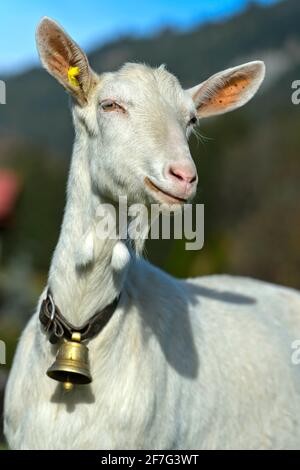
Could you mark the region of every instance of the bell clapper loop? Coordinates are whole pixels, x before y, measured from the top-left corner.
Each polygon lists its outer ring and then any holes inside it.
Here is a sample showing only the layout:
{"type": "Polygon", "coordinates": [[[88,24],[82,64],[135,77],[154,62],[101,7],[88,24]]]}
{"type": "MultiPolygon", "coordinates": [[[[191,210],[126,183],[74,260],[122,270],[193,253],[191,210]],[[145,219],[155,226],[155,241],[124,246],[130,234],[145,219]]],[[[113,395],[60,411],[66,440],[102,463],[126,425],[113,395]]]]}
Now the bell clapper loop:
{"type": "Polygon", "coordinates": [[[92,379],[89,369],[88,354],[88,348],[81,341],[81,334],[76,331],[72,333],[71,340],[65,340],[59,348],[54,364],[48,369],[47,374],[49,377],[63,383],[63,387],[65,391],[71,391],[74,387],[74,385],[82,385],[90,383],[92,379]]]}
{"type": "Polygon", "coordinates": [[[72,341],[80,343],[81,341],[81,333],[77,332],[73,332],[72,335],[71,339],[72,341]]]}

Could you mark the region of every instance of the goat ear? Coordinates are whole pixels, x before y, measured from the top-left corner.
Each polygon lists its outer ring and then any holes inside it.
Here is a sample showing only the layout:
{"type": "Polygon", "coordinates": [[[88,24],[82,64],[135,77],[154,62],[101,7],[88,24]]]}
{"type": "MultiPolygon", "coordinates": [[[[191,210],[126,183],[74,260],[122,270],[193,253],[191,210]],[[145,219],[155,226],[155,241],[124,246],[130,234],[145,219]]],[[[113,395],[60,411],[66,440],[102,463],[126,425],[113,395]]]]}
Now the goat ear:
{"type": "Polygon", "coordinates": [[[85,105],[88,101],[88,97],[97,80],[96,75],[91,69],[86,56],[80,48],[71,38],[56,22],[49,18],[44,17],[39,24],[36,33],[36,38],[37,46],[42,64],[47,70],[54,77],[71,93],[80,105],[85,105]]]}
{"type": "Polygon", "coordinates": [[[254,61],[236,67],[225,70],[214,75],[204,82],[197,86],[187,90],[194,100],[197,111],[198,117],[202,118],[225,113],[233,110],[247,103],[252,98],[259,88],[265,76],[265,66],[263,62],[259,61],[254,61]]]}

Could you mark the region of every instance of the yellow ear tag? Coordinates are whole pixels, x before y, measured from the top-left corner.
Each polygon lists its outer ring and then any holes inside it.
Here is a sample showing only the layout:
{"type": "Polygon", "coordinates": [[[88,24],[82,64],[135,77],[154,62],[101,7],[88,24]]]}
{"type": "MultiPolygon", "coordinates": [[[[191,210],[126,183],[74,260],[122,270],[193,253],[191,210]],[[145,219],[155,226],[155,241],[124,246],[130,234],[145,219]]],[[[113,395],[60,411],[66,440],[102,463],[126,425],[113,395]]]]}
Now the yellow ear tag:
{"type": "Polygon", "coordinates": [[[73,86],[78,87],[79,85],[78,79],[76,78],[79,74],[80,72],[79,67],[73,67],[71,66],[68,71],[68,77],[69,83],[73,86]]]}

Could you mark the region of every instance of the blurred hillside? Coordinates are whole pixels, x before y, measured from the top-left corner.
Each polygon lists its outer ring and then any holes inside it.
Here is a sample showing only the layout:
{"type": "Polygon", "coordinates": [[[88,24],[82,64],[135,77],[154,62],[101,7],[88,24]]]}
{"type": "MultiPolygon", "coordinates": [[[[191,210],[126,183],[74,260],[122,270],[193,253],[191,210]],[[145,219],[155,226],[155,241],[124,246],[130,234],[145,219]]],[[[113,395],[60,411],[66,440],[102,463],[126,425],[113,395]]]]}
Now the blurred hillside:
{"type": "MultiPolygon", "coordinates": [[[[182,241],[148,243],[147,255],[151,260],[178,276],[226,272],[253,276],[300,288],[300,221],[299,217],[300,175],[300,142],[299,136],[300,108],[291,103],[291,82],[300,78],[300,1],[288,0],[269,7],[259,7],[253,4],[243,13],[221,23],[205,25],[184,33],[168,29],[155,36],[141,39],[126,37],[94,50],[89,56],[92,67],[98,72],[114,70],[127,61],[142,61],[154,66],[165,63],[170,71],[177,75],[185,87],[194,85],[221,69],[254,59],[264,59],[267,66],[267,78],[261,92],[245,109],[201,123],[200,132],[205,138],[203,143],[192,140],[191,145],[200,177],[198,201],[205,203],[205,248],[199,252],[186,252],[182,241]]],[[[35,68],[25,73],[7,78],[7,105],[1,106],[0,123],[0,168],[14,169],[22,182],[23,190],[9,229],[0,234],[2,242],[0,281],[0,315],[14,310],[19,312],[19,306],[30,305],[45,279],[52,252],[56,242],[63,212],[65,185],[73,135],[67,95],[57,83],[44,70],[35,68]]]]}

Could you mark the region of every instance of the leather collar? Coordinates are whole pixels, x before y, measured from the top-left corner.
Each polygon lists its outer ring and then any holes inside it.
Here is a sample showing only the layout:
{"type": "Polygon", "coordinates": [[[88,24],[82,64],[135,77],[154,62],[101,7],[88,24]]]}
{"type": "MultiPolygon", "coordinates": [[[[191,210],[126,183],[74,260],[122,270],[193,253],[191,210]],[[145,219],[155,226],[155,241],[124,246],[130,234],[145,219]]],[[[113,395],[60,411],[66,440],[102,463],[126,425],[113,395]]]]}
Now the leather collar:
{"type": "Polygon", "coordinates": [[[55,304],[50,289],[48,289],[47,296],[42,303],[39,314],[39,319],[45,331],[49,336],[49,341],[53,344],[64,338],[70,340],[74,332],[77,332],[81,334],[81,341],[89,340],[98,335],[108,322],[115,311],[120,299],[120,295],[113,300],[113,302],[100,311],[96,313],[80,327],[77,327],[70,323],[62,314],[57,306],[55,304]]]}

